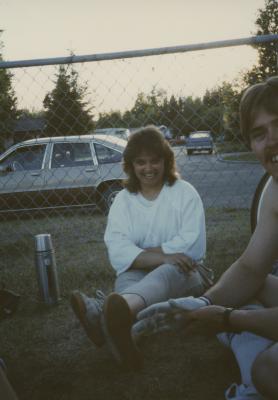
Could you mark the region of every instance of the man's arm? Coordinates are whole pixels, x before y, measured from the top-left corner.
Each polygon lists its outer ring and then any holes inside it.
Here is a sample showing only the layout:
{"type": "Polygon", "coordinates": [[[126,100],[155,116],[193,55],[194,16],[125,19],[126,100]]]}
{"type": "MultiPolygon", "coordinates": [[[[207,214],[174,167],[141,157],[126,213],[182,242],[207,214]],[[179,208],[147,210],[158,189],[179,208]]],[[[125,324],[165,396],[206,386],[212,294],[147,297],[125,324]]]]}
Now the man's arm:
{"type": "Polygon", "coordinates": [[[231,313],[230,318],[230,326],[238,330],[245,331],[249,331],[261,336],[263,336],[276,341],[278,340],[278,307],[273,308],[253,310],[235,310],[231,313]]]}
{"type": "Polygon", "coordinates": [[[237,307],[247,303],[253,298],[257,296],[255,295],[260,291],[266,276],[261,271],[253,270],[252,265],[245,264],[241,259],[238,259],[221,277],[216,284],[209,289],[204,295],[210,300],[212,304],[237,307]]]}
{"type": "Polygon", "coordinates": [[[197,335],[195,334],[208,335],[215,334],[226,331],[235,332],[249,331],[261,336],[263,336],[276,341],[278,340],[278,307],[270,308],[266,309],[264,308],[248,310],[234,310],[227,315],[227,308],[220,306],[207,306],[209,307],[200,308],[191,312],[189,311],[184,312],[184,317],[183,322],[185,334],[190,335],[197,335]]]}
{"type": "Polygon", "coordinates": [[[258,294],[257,299],[266,307],[278,307],[278,277],[273,275],[269,274],[266,279],[262,288],[258,294]]]}
{"type": "Polygon", "coordinates": [[[267,274],[271,271],[273,263],[278,257],[277,245],[278,241],[278,183],[274,182],[269,186],[263,204],[259,222],[253,235],[246,249],[242,255],[222,276],[216,284],[204,294],[215,304],[238,306],[244,304],[257,295],[264,285],[267,274]]]}

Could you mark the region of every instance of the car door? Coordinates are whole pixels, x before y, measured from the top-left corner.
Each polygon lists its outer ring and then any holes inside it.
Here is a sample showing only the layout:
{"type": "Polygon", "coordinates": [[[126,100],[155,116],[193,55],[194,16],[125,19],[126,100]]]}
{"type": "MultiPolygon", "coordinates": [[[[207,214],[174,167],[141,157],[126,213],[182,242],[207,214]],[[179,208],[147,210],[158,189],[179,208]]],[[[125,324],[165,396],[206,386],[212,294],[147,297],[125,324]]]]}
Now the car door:
{"type": "Polygon", "coordinates": [[[28,209],[37,208],[39,205],[39,200],[38,196],[44,185],[44,176],[43,169],[46,151],[46,144],[34,144],[36,145],[19,146],[2,157],[0,161],[0,210],[13,209],[28,209]]]}
{"type": "Polygon", "coordinates": [[[96,183],[98,183],[100,176],[96,160],[92,153],[91,145],[90,141],[78,141],[69,141],[53,143],[49,163],[46,174],[46,188],[48,192],[48,199],[51,204],[57,206],[65,206],[72,205],[77,206],[81,204],[94,204],[94,195],[96,183]]]}
{"type": "Polygon", "coordinates": [[[98,163],[102,181],[109,181],[113,180],[118,181],[124,178],[124,176],[121,162],[122,160],[122,152],[114,148],[110,147],[101,143],[94,143],[94,147],[98,163]]]}

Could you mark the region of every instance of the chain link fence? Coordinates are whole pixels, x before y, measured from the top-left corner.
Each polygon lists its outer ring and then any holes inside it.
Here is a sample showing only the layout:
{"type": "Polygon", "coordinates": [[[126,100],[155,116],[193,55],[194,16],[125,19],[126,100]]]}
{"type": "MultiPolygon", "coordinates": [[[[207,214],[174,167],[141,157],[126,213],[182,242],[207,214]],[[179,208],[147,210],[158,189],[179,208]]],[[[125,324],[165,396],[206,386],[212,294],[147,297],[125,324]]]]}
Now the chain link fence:
{"type": "MultiPolygon", "coordinates": [[[[91,263],[91,243],[102,243],[107,213],[115,195],[121,188],[122,171],[121,155],[125,145],[125,140],[135,129],[150,124],[157,125],[170,142],[176,157],[178,168],[182,178],[193,184],[202,197],[207,215],[208,249],[213,248],[216,235],[223,234],[216,229],[220,221],[226,220],[228,212],[235,209],[245,210],[248,219],[253,193],[264,172],[261,166],[254,160],[242,142],[239,131],[238,106],[241,91],[243,87],[241,77],[256,61],[256,53],[250,46],[263,40],[275,42],[278,38],[274,37],[261,37],[179,47],[87,56],[75,56],[49,60],[36,60],[0,63],[0,73],[9,76],[17,106],[17,114],[5,116],[7,123],[2,130],[2,152],[0,156],[0,268],[4,271],[11,271],[19,262],[25,269],[33,263],[34,234],[48,233],[52,235],[59,265],[91,263]],[[189,142],[189,135],[197,132],[197,140],[189,142]],[[243,56],[247,62],[242,66],[243,56]]],[[[229,244],[227,252],[233,256],[237,254],[237,241],[241,231],[250,223],[239,220],[234,242],[229,244]]],[[[103,256],[100,252],[100,263],[103,256]]]]}

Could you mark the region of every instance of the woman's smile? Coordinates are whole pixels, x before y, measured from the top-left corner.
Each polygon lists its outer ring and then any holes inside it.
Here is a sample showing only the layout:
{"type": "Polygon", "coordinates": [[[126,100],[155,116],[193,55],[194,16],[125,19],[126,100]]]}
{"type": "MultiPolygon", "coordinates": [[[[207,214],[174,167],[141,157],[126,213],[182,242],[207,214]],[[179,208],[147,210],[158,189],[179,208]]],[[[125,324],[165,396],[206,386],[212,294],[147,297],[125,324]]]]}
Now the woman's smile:
{"type": "Polygon", "coordinates": [[[136,157],[133,163],[134,172],[141,185],[141,191],[146,187],[152,186],[153,188],[157,187],[160,189],[163,184],[164,180],[164,160],[156,155],[143,152],[143,153],[136,157]]]}

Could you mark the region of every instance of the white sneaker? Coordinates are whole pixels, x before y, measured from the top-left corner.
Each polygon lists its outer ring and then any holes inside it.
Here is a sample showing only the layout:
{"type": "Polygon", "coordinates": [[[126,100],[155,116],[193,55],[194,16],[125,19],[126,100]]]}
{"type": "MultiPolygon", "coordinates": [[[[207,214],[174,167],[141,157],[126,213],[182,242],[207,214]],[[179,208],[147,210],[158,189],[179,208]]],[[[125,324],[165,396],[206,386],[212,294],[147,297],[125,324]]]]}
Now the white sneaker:
{"type": "Polygon", "coordinates": [[[263,400],[263,397],[257,392],[256,388],[252,385],[246,385],[242,384],[238,385],[234,383],[226,390],[225,395],[225,399],[228,400],[263,400]]]}
{"type": "Polygon", "coordinates": [[[72,292],[70,301],[73,310],[75,314],[81,323],[87,335],[90,339],[96,346],[101,347],[105,343],[105,339],[102,331],[100,319],[101,317],[104,301],[106,297],[102,291],[97,290],[95,298],[91,298],[87,296],[79,291],[72,292]]]}

